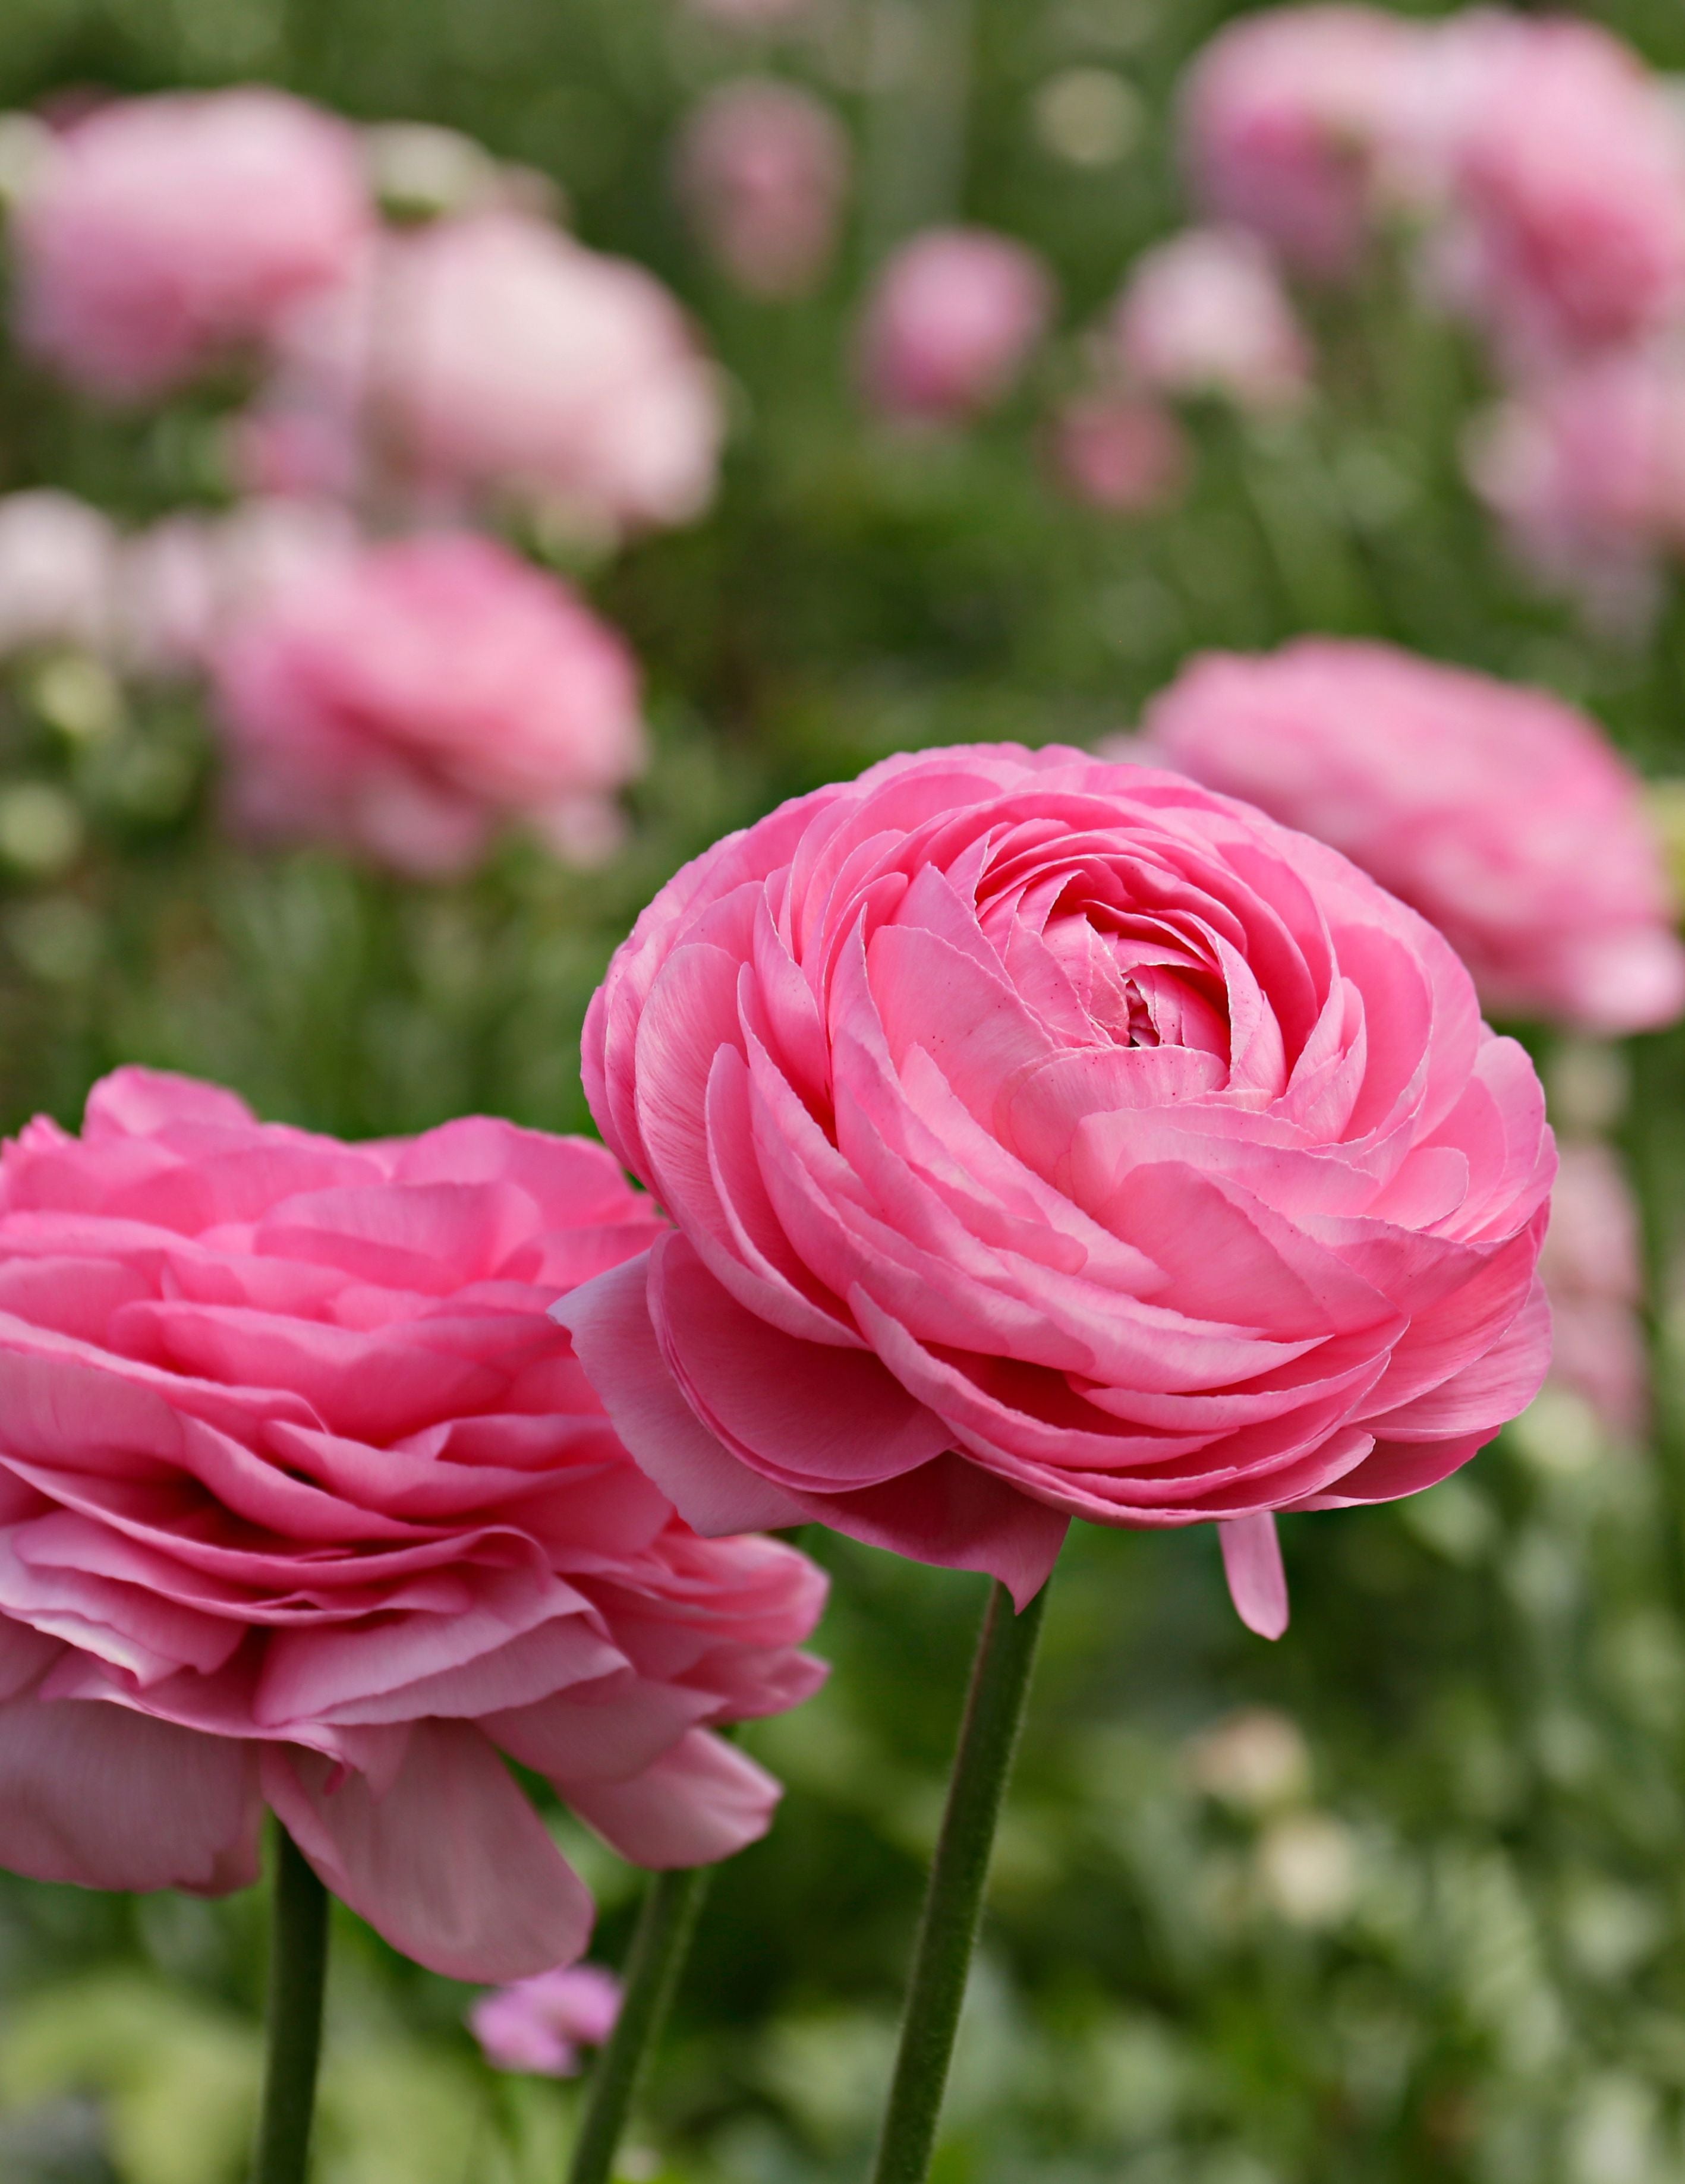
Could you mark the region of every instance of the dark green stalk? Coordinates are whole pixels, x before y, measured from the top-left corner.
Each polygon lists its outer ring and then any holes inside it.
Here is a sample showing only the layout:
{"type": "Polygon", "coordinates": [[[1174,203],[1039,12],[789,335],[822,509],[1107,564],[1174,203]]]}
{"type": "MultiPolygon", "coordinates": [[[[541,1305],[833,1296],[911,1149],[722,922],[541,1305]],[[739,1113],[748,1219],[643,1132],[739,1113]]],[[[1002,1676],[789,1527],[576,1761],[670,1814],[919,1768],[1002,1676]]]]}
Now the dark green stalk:
{"type": "Polygon", "coordinates": [[[613,2032],[598,2059],[567,2175],[567,2184],[608,2184],[617,2147],[647,2061],[658,2040],[679,1980],[696,1918],[711,1869],[705,1867],[656,1874],[644,1899],[627,1963],[622,2006],[613,2032]]]}
{"type": "Polygon", "coordinates": [[[929,2169],[979,1919],[996,1830],[1025,1708],[1047,1587],[1018,1614],[1004,1585],[994,1584],[978,1646],[945,1814],[933,1863],[907,1997],[899,2053],[873,2184],[923,2184],[929,2169]]]}
{"type": "Polygon", "coordinates": [[[256,2156],[253,2172],[254,2184],[305,2184],[320,2052],[328,1934],[328,1892],[284,1829],[278,1823],[267,2012],[267,2055],[256,2156]]]}

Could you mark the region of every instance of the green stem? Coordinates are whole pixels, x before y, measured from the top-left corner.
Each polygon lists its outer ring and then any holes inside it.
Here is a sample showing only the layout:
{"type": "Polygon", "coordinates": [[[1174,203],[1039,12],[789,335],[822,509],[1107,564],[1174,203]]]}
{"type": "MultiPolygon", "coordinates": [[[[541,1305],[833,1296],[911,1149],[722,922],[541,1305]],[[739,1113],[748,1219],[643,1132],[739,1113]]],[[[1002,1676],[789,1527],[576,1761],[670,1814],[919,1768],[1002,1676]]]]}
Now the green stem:
{"type": "Polygon", "coordinates": [[[946,1808],[933,1864],[907,1998],[899,2053],[873,2184],[923,2184],[927,2176],[980,1916],[996,1829],[1025,1708],[1047,1587],[1017,1614],[1007,1588],[997,1581],[993,1586],[976,1653],[946,1808]]]}
{"type": "Polygon", "coordinates": [[[278,1823],[267,2015],[267,2056],[258,2142],[253,2184],[303,2184],[307,2174],[320,2048],[328,1936],[328,1892],[284,1829],[278,1823]]]}
{"type": "Polygon", "coordinates": [[[694,1925],[712,1869],[705,1867],[660,1873],[653,1877],[644,1900],[627,1962],[622,2002],[613,2032],[598,2059],[567,2175],[569,2184],[608,2184],[617,2146],[649,2056],[658,2040],[682,1972],[694,1925]]]}

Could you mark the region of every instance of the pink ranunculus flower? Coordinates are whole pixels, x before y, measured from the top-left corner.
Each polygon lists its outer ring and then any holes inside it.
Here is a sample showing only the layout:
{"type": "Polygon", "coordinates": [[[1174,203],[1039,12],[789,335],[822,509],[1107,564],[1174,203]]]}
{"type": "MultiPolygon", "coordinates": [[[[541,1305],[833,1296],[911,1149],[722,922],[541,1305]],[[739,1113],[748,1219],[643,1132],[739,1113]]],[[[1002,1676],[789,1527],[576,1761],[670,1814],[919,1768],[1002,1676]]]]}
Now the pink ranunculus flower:
{"type": "Polygon", "coordinates": [[[1041,256],[1022,242],[985,228],[927,229],[901,247],[883,267],[869,298],[860,332],[859,362],[862,387],[873,405],[887,415],[914,421],[963,421],[987,410],[1009,393],[1049,321],[1055,298],[1052,277],[1041,256]]]}
{"type": "Polygon", "coordinates": [[[1192,229],[1146,253],[1135,265],[1112,317],[1112,332],[1125,369],[1141,385],[1168,394],[1223,396],[1244,410],[1264,412],[1291,407],[1308,391],[1311,365],[1310,348],[1270,257],[1256,238],[1241,229],[1192,229]]]}
{"type": "Polygon", "coordinates": [[[1520,561],[1582,601],[1593,619],[1620,627],[1641,627],[1655,602],[1657,567],[1662,555],[1685,551],[1685,362],[1665,343],[1609,353],[1526,384],[1481,422],[1470,438],[1467,465],[1475,489],[1499,517],[1520,561]]]}
{"type": "Polygon", "coordinates": [[[1642,807],[1639,783],[1593,722],[1553,695],[1415,656],[1380,643],[1305,638],[1264,657],[1211,654],[1197,659],[1147,710],[1147,754],[1225,794],[1243,798],[1342,851],[1437,925],[1469,966],[1486,1005],[1497,1013],[1537,1016],[1593,1032],[1619,1034],[1671,1022],[1685,1010],[1685,951],[1674,929],[1675,905],[1659,841],[1642,807]]]}
{"type": "Polygon", "coordinates": [[[744,78],[719,86],[705,98],[688,120],[678,142],[675,175],[681,196],[705,243],[733,281],[750,293],[770,298],[800,296],[822,280],[834,251],[851,163],[850,139],[834,110],[807,91],[777,80],[744,78]]]}
{"type": "Polygon", "coordinates": [[[1058,478],[1077,499],[1096,508],[1119,514],[1139,513],[1174,501],[1185,482],[1189,460],[1187,440],[1175,416],[1161,401],[1118,387],[1108,387],[1079,395],[1065,404],[1054,418],[1048,443],[1058,478]]]}
{"type": "Polygon", "coordinates": [[[1550,1379],[1583,1398],[1611,1430],[1625,1437],[1638,1437],[1648,1422],[1650,1402],[1649,1357],[1640,1316],[1644,1292],[1638,1211],[1618,1157],[1600,1141],[1581,1141],[1563,1145],[1548,1232],[1539,1266],[1551,1306],[1554,1346],[1550,1379]]]}
{"type": "Polygon", "coordinates": [[[562,855],[585,858],[615,841],[615,792],[641,770],[645,756],[635,664],[625,642],[566,586],[486,538],[444,532],[374,545],[344,562],[329,557],[314,575],[274,589],[248,614],[237,616],[211,652],[215,695],[231,759],[233,811],[254,833],[335,839],[412,874],[444,876],[463,870],[483,852],[497,826],[519,819],[537,827],[562,855]]]}
{"type": "Polygon", "coordinates": [[[209,93],[174,93],[100,105],[64,131],[26,188],[12,221],[20,331],[26,346],[78,386],[98,396],[126,401],[155,398],[192,378],[211,362],[265,342],[299,300],[345,277],[373,224],[355,134],[338,120],[275,89],[248,87],[209,93]]]}
{"type": "Polygon", "coordinates": [[[1267,8],[1244,15],[1221,30],[1196,58],[1184,86],[1180,115],[1183,156],[1197,201],[1210,219],[1249,230],[1305,272],[1333,278],[1353,271],[1378,210],[1415,151],[1430,35],[1427,28],[1377,8],[1335,3],[1267,8]]]}
{"type": "Polygon", "coordinates": [[[613,1974],[594,1964],[580,1964],[542,1972],[480,1996],[469,2010],[469,2024],[488,2063],[500,2070],[561,2077],[575,2075],[581,2067],[581,2048],[602,2046],[612,2031],[622,2005],[622,1985],[613,1974]]]}
{"type": "Polygon", "coordinates": [[[700,1540],[626,1455],[548,1306],[577,1282],[644,1248],[662,1225],[598,1146],[470,1117],[410,1139],[355,1145],[257,1121],[233,1095],[187,1079],[125,1068],[94,1088],[80,1139],[40,1117],[0,1151],[0,1377],[7,1418],[0,1485],[0,1864],[31,1876],[109,1889],[226,1891],[255,1878],[261,1810],[271,1807],[325,1882],[401,1950],[451,1977],[509,1981],[577,1957],[590,1930],[591,1903],[500,1756],[537,1771],[626,1857],[653,1867],[711,1862],[764,1831],[778,1786],[706,1726],[793,1705],[821,1673],[795,1646],[817,1619],[823,1580],[801,1555],[770,1540],[700,1540]]]}
{"type": "Polygon", "coordinates": [[[812,1518],[925,1562],[992,1571],[1024,1601],[1047,1576],[1071,1516],[1136,1528],[1218,1522],[1241,1614],[1273,1635],[1286,1620],[1271,1513],[1386,1500],[1426,1486],[1460,1465],[1529,1401],[1546,1368],[1548,1332],[1535,1268],[1554,1158],[1539,1085],[1523,1050],[1484,1028],[1469,976],[1438,934],[1335,852],[1174,775],[1063,750],[983,745],[900,757],[784,806],[682,870],[644,911],[592,1004],[584,1042],[585,1085],[611,1147],[657,1192],[678,1228],[557,1307],[629,1449],[702,1530],[812,1518]]]}
{"type": "Polygon", "coordinates": [[[1439,109],[1435,124],[1449,226],[1433,262],[1449,298],[1491,332],[1510,369],[1525,370],[1565,354],[1629,343],[1667,324],[1685,302],[1685,129],[1658,82],[1632,50],[1600,25],[1568,17],[1531,18],[1487,8],[1454,15],[1432,33],[1439,109]]]}
{"type": "Polygon", "coordinates": [[[438,494],[497,493],[554,505],[609,533],[689,521],[705,508],[713,488],[724,420],[717,377],[676,299],[641,265],[593,252],[544,220],[505,209],[444,220],[382,239],[340,288],[295,315],[287,331],[284,366],[257,413],[252,461],[306,463],[310,490],[354,471],[360,444],[365,465],[384,464],[419,489],[438,494]],[[292,437],[283,454],[275,443],[282,430],[292,437]]]}

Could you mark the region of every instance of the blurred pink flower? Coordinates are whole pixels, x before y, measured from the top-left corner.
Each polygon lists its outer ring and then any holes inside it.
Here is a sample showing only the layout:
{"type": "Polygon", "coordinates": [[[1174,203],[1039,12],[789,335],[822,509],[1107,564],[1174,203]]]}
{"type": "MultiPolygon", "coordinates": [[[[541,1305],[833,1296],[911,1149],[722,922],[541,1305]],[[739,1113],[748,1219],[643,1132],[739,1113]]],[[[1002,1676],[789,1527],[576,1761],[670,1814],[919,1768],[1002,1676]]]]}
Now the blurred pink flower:
{"type": "Polygon", "coordinates": [[[359,536],[349,514],[337,504],[290,498],[256,498],[220,516],[187,510],[163,519],[125,541],[117,559],[115,584],[116,644],[124,666],[142,675],[169,677],[204,671],[227,630],[299,583],[345,571],[359,550],[359,536]]]}
{"type": "Polygon", "coordinates": [[[742,79],[715,88],[692,112],[678,141],[676,164],[677,182],[690,215],[711,253],[736,282],[750,293],[773,298],[803,294],[822,280],[834,250],[851,163],[850,139],[834,111],[810,92],[776,80],[742,79]]]}
{"type": "Polygon", "coordinates": [[[1209,218],[1252,231],[1306,273],[1336,277],[1353,271],[1394,164],[1408,159],[1420,120],[1421,81],[1430,35],[1426,27],[1379,8],[1337,3],[1267,8],[1244,15],[1220,30],[1196,58],[1184,84],[1180,112],[1183,156],[1197,201],[1209,218]]]}
{"type": "Polygon", "coordinates": [[[1482,1027],[1469,974],[1433,928],[1335,852],[1175,775],[1062,749],[995,745],[922,751],[795,800],[709,850],[660,891],[615,957],[587,1018],[583,1061],[593,1113],[614,1150],[657,1191],[678,1228],[557,1306],[629,1448],[701,1527],[812,1520],[928,1563],[992,1571],[1024,1602],[1044,1582],[1071,1516],[1132,1528],[1219,1524],[1237,1605],[1253,1628],[1278,1635],[1287,1613],[1271,1513],[1391,1499],[1446,1477],[1531,1400],[1548,1362],[1548,1326],[1534,1269],[1554,1159],[1540,1089],[1525,1051],[1482,1027]]]}
{"type": "Polygon", "coordinates": [[[613,845],[613,793],[641,770],[645,756],[635,664],[623,640],[566,585],[483,537],[445,532],[376,545],[275,589],[234,621],[211,649],[215,694],[229,748],[234,814],[254,833],[336,838],[412,874],[444,875],[462,871],[483,853],[498,825],[520,819],[537,827],[563,855],[583,856],[613,845]]]}
{"type": "Polygon", "coordinates": [[[724,418],[716,376],[674,298],[640,265],[592,252],[542,220],[507,211],[440,221],[384,239],[339,290],[297,315],[289,326],[285,368],[257,413],[256,440],[247,454],[259,483],[282,484],[288,470],[307,490],[322,490],[363,469],[387,467],[440,495],[494,492],[555,505],[588,526],[611,532],[688,521],[711,494],[724,418]]]}
{"type": "Polygon", "coordinates": [[[101,105],[65,129],[26,187],[13,220],[20,329],[25,345],[78,386],[109,399],[142,399],[165,393],[227,354],[266,341],[282,315],[302,298],[343,279],[371,230],[373,218],[354,132],[344,124],[279,91],[253,86],[210,93],[176,93],[101,105]]]}
{"type": "Polygon", "coordinates": [[[0,1489],[0,1864],[30,1876],[108,1889],[228,1891],[255,1879],[263,1807],[272,1808],[323,1880],[399,1948],[449,1977],[511,1981],[579,1956],[593,1906],[502,1758],[537,1772],[626,1858],[656,1868],[711,1862],[765,1831],[778,1786],[706,1726],[795,1704],[823,1672],[798,1652],[823,1601],[821,1574],[794,1551],[764,1538],[699,1540],[626,1455],[549,1307],[579,1280],[642,1251],[664,1224],[599,1146],[471,1117],[410,1139],[355,1145],[256,1120],[233,1095],[188,1079],[125,1068],[93,1089],[80,1139],[39,1117],[0,1152],[0,1379],[7,1419],[0,1489]]]}
{"type": "Polygon", "coordinates": [[[1618,626],[1641,626],[1655,599],[1654,564],[1662,553],[1685,551],[1685,361],[1660,346],[1610,353],[1528,384],[1492,412],[1470,436],[1467,467],[1475,488],[1502,520],[1518,554],[1548,579],[1578,594],[1597,619],[1618,626]]]}
{"type": "Polygon", "coordinates": [[[1631,50],[1599,25],[1564,16],[1533,18],[1481,8],[1451,17],[1433,33],[1438,92],[1435,127],[1443,157],[1449,227],[1432,260],[1442,290],[1492,333],[1510,370],[1533,368],[1564,353],[1629,342],[1666,323],[1685,302],[1685,129],[1656,80],[1631,50]]]}
{"type": "Polygon", "coordinates": [[[860,370],[866,396],[881,412],[910,421],[964,420],[991,408],[1010,391],[1047,325],[1055,302],[1052,276],[1038,253],[1011,238],[982,228],[941,228],[924,231],[901,247],[881,269],[868,304],[860,333],[860,370]]]}
{"type": "Polygon", "coordinates": [[[577,2074],[582,2047],[601,2047],[611,2032],[621,2007],[622,1986],[613,1974],[594,1964],[581,1964],[542,1972],[479,1997],[469,2009],[469,2024],[488,2061],[496,2069],[561,2077],[577,2074]]]}
{"type": "Polygon", "coordinates": [[[1052,421],[1050,443],[1052,460],[1060,479],[1077,498],[1094,507],[1122,514],[1147,510],[1175,499],[1186,478],[1188,454],[1186,437],[1175,417],[1160,402],[1121,389],[1103,389],[1074,398],[1064,404],[1052,421]]]}
{"type": "Polygon", "coordinates": [[[749,31],[775,27],[795,20],[810,10],[814,0],[688,0],[692,11],[700,16],[728,28],[749,31]]]}
{"type": "Polygon", "coordinates": [[[0,496],[0,656],[36,647],[73,646],[96,652],[104,647],[111,626],[118,543],[114,526],[99,510],[74,496],[50,488],[0,496]]]}
{"type": "Polygon", "coordinates": [[[1675,905],[1659,844],[1641,804],[1638,782],[1595,723],[1555,697],[1373,643],[1306,637],[1266,657],[1212,654],[1196,659],[1147,710],[1143,752],[1336,847],[1439,927],[1470,968],[1487,1007],[1615,1034],[1671,1023],[1685,1010],[1685,951],[1673,928],[1675,905]]]}
{"type": "Polygon", "coordinates": [[[1292,405],[1307,392],[1311,366],[1309,347],[1270,257],[1257,239],[1241,230],[1191,229],[1145,253],[1133,265],[1112,318],[1112,331],[1126,370],[1141,384],[1166,394],[1220,394],[1246,410],[1267,411],[1292,405]]]}
{"type": "Polygon", "coordinates": [[[1649,1410],[1649,1367],[1640,1314],[1643,1290],[1638,1212],[1620,1162],[1606,1145],[1590,1141],[1563,1145],[1540,1268],[1552,1309],[1554,1347],[1550,1379],[1582,1396],[1611,1429],[1627,1437],[1643,1434],[1649,1410]]]}

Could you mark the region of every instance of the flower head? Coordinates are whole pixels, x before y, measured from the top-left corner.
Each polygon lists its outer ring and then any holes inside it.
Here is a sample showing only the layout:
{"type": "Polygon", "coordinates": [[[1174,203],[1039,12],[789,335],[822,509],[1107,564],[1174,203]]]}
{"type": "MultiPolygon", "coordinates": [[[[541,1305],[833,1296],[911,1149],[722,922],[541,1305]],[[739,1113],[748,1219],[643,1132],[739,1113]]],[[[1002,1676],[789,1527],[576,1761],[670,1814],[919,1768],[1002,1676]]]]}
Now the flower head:
{"type": "Polygon", "coordinates": [[[581,1964],[542,1972],[481,1996],[470,2008],[469,2023],[488,2061],[498,2069],[554,2076],[572,2076],[579,2070],[581,2048],[602,2046],[614,2028],[622,1999],[620,1982],[611,1973],[594,1964],[581,1964]]]}
{"type": "Polygon", "coordinates": [[[765,1830],[777,1785],[707,1726],[793,1705],[817,1681],[818,1666],[794,1649],[817,1619],[823,1580],[799,1554],[767,1539],[698,1540],[626,1454],[548,1306],[577,1282],[644,1247],[662,1224],[599,1147],[474,1117],[407,1139],[355,1145],[256,1120],[234,1095],[189,1080],[126,1068],[94,1088],[80,1138],[40,1117],[0,1152],[0,1384],[8,1418],[0,1490],[0,1864],[35,1877],[115,1889],[224,1891],[253,1880],[265,1803],[327,1884],[400,1949],[452,1977],[516,1980],[577,1957],[590,1930],[591,1902],[504,1762],[505,1754],[543,1776],[627,1858],[658,1868],[717,1859],[765,1830]]]}
{"type": "Polygon", "coordinates": [[[883,267],[868,305],[860,336],[860,368],[864,391],[874,406],[888,415],[912,421],[962,421],[990,409],[1011,390],[1051,316],[1054,295],[1051,276],[1038,254],[1013,239],[979,227],[926,230],[902,246],[883,267]]]}

